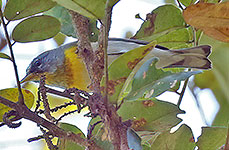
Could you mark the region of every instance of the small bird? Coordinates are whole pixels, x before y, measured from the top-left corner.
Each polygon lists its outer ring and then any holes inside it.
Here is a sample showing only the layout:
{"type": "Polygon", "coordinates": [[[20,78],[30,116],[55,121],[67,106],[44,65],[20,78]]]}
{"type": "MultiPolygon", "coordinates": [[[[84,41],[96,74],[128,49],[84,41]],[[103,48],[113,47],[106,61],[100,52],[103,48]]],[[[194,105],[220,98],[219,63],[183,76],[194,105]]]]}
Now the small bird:
{"type": "MultiPolygon", "coordinates": [[[[85,65],[83,61],[75,52],[77,48],[77,42],[74,42],[61,46],[55,49],[44,52],[32,60],[26,71],[26,75],[21,81],[21,83],[28,81],[39,81],[41,74],[46,75],[46,84],[49,85],[66,88],[72,88],[74,87],[83,90],[87,90],[87,88],[90,83],[90,79],[85,65]]],[[[211,63],[208,57],[211,52],[211,47],[207,45],[200,46],[178,50],[170,50],[167,48],[157,45],[151,52],[154,56],[159,58],[159,62],[155,66],[160,68],[171,67],[182,67],[204,69],[211,69],[211,63]]],[[[109,57],[117,57],[122,54],[132,49],[148,44],[149,42],[131,39],[111,38],[108,42],[108,53],[109,57]]],[[[92,43],[92,47],[95,48],[97,43],[92,43]]],[[[116,58],[112,58],[113,61],[116,58]]]]}

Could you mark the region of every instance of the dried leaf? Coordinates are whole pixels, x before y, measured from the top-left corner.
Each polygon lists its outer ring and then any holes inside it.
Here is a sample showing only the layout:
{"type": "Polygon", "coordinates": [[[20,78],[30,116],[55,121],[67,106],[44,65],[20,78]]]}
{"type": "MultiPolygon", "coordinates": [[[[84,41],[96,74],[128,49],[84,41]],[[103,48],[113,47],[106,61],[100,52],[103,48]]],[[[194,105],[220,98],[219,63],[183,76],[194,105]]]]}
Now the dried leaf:
{"type": "Polygon", "coordinates": [[[195,27],[204,31],[204,33],[211,37],[224,42],[229,42],[229,2],[224,2],[222,3],[217,4],[211,3],[200,3],[193,5],[190,6],[185,9],[183,13],[184,18],[187,23],[195,27]]]}
{"type": "Polygon", "coordinates": [[[229,26],[227,27],[211,28],[201,28],[201,29],[204,33],[210,37],[211,37],[217,40],[225,42],[229,42],[229,26]]]}

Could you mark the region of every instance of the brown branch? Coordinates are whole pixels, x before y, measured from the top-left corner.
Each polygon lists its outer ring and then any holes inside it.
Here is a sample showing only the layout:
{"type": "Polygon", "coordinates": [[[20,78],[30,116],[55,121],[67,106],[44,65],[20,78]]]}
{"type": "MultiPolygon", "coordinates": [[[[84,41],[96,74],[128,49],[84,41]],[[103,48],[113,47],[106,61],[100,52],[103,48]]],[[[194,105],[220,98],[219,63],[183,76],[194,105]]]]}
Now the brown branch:
{"type": "MultiPolygon", "coordinates": [[[[92,84],[92,85],[96,83],[95,80],[95,75],[93,72],[93,68],[94,52],[89,39],[89,19],[81,15],[76,12],[69,10],[70,13],[72,17],[72,20],[76,30],[78,39],[78,47],[76,53],[77,53],[83,58],[85,65],[86,63],[87,68],[92,84]]],[[[93,88],[90,89],[94,90],[93,88]]]]}
{"type": "Polygon", "coordinates": [[[114,106],[114,105],[110,104],[108,100],[108,96],[103,97],[101,93],[100,83],[102,78],[105,72],[106,77],[106,81],[108,81],[107,63],[107,59],[105,55],[108,44],[108,35],[110,28],[111,23],[112,7],[108,6],[109,0],[106,6],[106,11],[104,19],[100,22],[102,23],[99,36],[97,49],[93,52],[91,52],[91,49],[87,47],[90,42],[88,37],[89,37],[88,23],[85,18],[78,14],[74,12],[70,11],[73,19],[79,40],[79,46],[78,50],[81,57],[82,56],[87,66],[88,71],[91,78],[91,88],[94,93],[89,99],[88,102],[89,108],[92,115],[98,114],[102,119],[104,123],[105,128],[107,128],[109,132],[108,131],[108,136],[113,145],[115,150],[129,150],[127,139],[127,126],[123,123],[121,119],[118,115],[114,106]],[[106,66],[106,72],[103,71],[106,66]],[[88,54],[89,56],[91,58],[88,58],[88,54]],[[85,41],[81,41],[85,39],[85,41]],[[105,57],[105,62],[104,60],[105,57]]]}
{"type": "Polygon", "coordinates": [[[57,137],[66,139],[74,142],[77,143],[82,146],[86,147],[90,147],[90,146],[94,147],[95,150],[100,150],[100,148],[92,142],[88,142],[87,140],[80,137],[80,135],[77,135],[71,132],[67,132],[60,128],[56,125],[54,123],[50,122],[43,118],[39,116],[35,113],[33,112],[24,105],[18,104],[20,103],[15,103],[6,99],[5,98],[0,96],[0,103],[1,103],[15,110],[18,114],[20,116],[23,118],[27,119],[34,122],[43,127],[44,127],[49,130],[49,133],[57,137]]]}
{"type": "Polygon", "coordinates": [[[49,104],[47,97],[46,89],[45,84],[45,78],[46,80],[45,76],[42,75],[40,79],[40,85],[38,94],[41,94],[41,97],[43,101],[44,107],[44,113],[46,118],[53,122],[55,121],[55,118],[51,116],[51,114],[49,104]]]}
{"type": "Polygon", "coordinates": [[[51,140],[53,139],[49,137],[49,135],[45,130],[45,128],[44,130],[41,126],[40,129],[42,131],[43,135],[43,137],[45,140],[49,149],[52,150],[58,150],[58,147],[57,146],[53,144],[51,140]]]}
{"type": "Polygon", "coordinates": [[[46,87],[46,91],[49,93],[53,94],[67,98],[72,99],[73,101],[74,97],[75,96],[73,96],[68,93],[64,91],[64,92],[59,91],[48,87],[46,87]]]}

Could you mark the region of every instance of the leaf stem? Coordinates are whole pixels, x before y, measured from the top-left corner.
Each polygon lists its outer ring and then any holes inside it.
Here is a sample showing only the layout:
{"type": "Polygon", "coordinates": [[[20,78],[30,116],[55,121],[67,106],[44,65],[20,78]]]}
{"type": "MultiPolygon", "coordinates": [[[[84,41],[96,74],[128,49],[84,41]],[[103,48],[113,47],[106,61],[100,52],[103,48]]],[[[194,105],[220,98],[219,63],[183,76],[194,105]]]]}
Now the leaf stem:
{"type": "MultiPolygon", "coordinates": [[[[182,90],[180,94],[180,96],[177,104],[179,108],[182,101],[186,88],[187,87],[189,78],[185,80],[182,90]]],[[[190,69],[189,68],[189,70],[190,70],[190,69]]]]}
{"type": "Polygon", "coordinates": [[[108,49],[107,51],[108,45],[108,33],[110,25],[110,17],[109,17],[111,14],[111,10],[109,6],[109,0],[107,0],[106,5],[105,13],[104,22],[104,32],[102,32],[103,34],[103,38],[104,38],[103,42],[104,50],[104,67],[105,83],[105,100],[104,102],[106,107],[108,104],[108,86],[109,82],[108,71],[108,49]]]}
{"type": "Polygon", "coordinates": [[[19,104],[25,105],[24,104],[24,98],[22,92],[20,83],[19,78],[17,67],[15,60],[14,54],[13,51],[12,46],[9,35],[7,29],[7,24],[5,22],[3,15],[2,10],[0,10],[0,14],[2,23],[4,30],[8,46],[9,46],[10,53],[11,55],[11,59],[13,63],[14,70],[17,84],[19,95],[18,100],[19,104]]]}

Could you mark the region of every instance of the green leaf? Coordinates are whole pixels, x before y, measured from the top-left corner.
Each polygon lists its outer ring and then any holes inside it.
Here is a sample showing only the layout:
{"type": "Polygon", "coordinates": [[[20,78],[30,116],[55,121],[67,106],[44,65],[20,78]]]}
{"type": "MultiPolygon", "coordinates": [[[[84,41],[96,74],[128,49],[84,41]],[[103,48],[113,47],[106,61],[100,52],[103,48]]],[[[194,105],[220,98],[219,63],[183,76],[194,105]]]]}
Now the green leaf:
{"type": "Polygon", "coordinates": [[[107,132],[110,132],[106,130],[108,129],[106,129],[104,128],[104,124],[101,122],[98,124],[97,124],[99,122],[97,121],[101,121],[101,117],[100,119],[99,115],[98,117],[92,118],[89,124],[90,124],[89,127],[94,126],[93,131],[92,129],[92,133],[93,137],[92,138],[99,147],[104,150],[114,150],[114,147],[112,143],[108,139],[108,137],[107,132]],[[96,123],[97,125],[95,126],[93,125],[95,125],[96,123]]]}
{"type": "Polygon", "coordinates": [[[94,140],[96,144],[97,145],[103,150],[114,150],[114,146],[113,145],[110,141],[106,140],[98,139],[97,138],[94,140]]]}
{"type": "Polygon", "coordinates": [[[130,92],[125,98],[127,100],[137,100],[142,97],[147,98],[152,98],[157,96],[171,88],[175,86],[177,82],[182,81],[188,78],[193,75],[200,73],[202,72],[200,71],[193,71],[185,72],[173,73],[169,71],[164,72],[163,69],[156,69],[155,63],[156,64],[157,60],[159,60],[154,57],[145,62],[138,71],[135,75],[132,84],[132,88],[130,92]]]}
{"type": "Polygon", "coordinates": [[[6,7],[4,13],[4,14],[8,21],[9,20],[16,20],[24,18],[32,15],[46,11],[50,9],[56,5],[56,3],[50,0],[9,0],[6,5],[6,7]]]}
{"type": "Polygon", "coordinates": [[[213,150],[220,149],[220,147],[221,147],[226,143],[227,133],[227,128],[225,127],[203,127],[203,131],[202,135],[198,138],[197,147],[198,145],[199,149],[213,150]]]}
{"type": "MultiPolygon", "coordinates": [[[[157,42],[158,43],[162,46],[164,46],[171,49],[178,49],[192,47],[193,45],[194,44],[190,43],[191,39],[192,39],[191,32],[189,29],[185,28],[181,29],[173,30],[170,32],[169,32],[166,34],[155,39],[157,42]]],[[[149,40],[151,40],[150,38],[149,40]]]]}
{"type": "Polygon", "coordinates": [[[142,150],[141,141],[141,139],[136,132],[132,129],[128,128],[127,130],[127,134],[128,146],[130,149],[137,150],[142,150]]]}
{"type": "Polygon", "coordinates": [[[70,10],[72,10],[82,15],[92,19],[102,19],[105,13],[105,8],[106,0],[73,0],[52,0],[58,3],[60,5],[70,10]]]}
{"type": "MultiPolygon", "coordinates": [[[[123,93],[122,89],[125,82],[128,77],[137,64],[145,57],[148,52],[154,48],[155,44],[153,42],[149,44],[148,45],[136,48],[127,52],[119,57],[115,60],[113,62],[109,67],[108,69],[109,73],[109,98],[110,102],[114,103],[117,102],[119,97],[121,97],[122,91],[123,93]]],[[[104,85],[104,79],[102,82],[102,85],[104,85]]]]}
{"type": "Polygon", "coordinates": [[[190,30],[186,29],[185,23],[181,12],[178,8],[173,5],[164,5],[159,7],[152,11],[152,13],[148,14],[147,15],[146,21],[144,21],[141,27],[138,31],[133,38],[149,41],[157,41],[158,44],[165,46],[169,48],[173,48],[175,49],[189,47],[191,46],[190,42],[192,39],[192,33],[190,30]]]}
{"type": "Polygon", "coordinates": [[[11,57],[4,53],[1,53],[0,51],[0,58],[11,60],[11,57]]]}
{"type": "Polygon", "coordinates": [[[229,80],[228,76],[229,64],[229,58],[228,60],[229,53],[228,49],[229,45],[229,43],[223,43],[208,37],[205,35],[203,35],[200,41],[200,44],[208,44],[212,46],[213,51],[210,57],[210,58],[212,62],[213,66],[212,70],[208,71],[206,71],[202,74],[196,75],[194,79],[195,85],[203,89],[204,88],[208,88],[212,90],[220,106],[220,110],[217,114],[213,123],[214,126],[227,126],[229,119],[229,91],[229,80]]]}
{"type": "Polygon", "coordinates": [[[13,31],[12,36],[15,41],[24,43],[25,42],[40,41],[48,39],[54,37],[60,30],[61,26],[59,21],[55,18],[50,16],[42,15],[41,16],[37,16],[26,19],[21,22],[15,27],[13,31]]]}
{"type": "Polygon", "coordinates": [[[76,32],[73,26],[71,15],[69,13],[67,9],[59,5],[56,5],[55,7],[46,12],[45,11],[45,15],[49,15],[54,17],[58,19],[60,21],[61,25],[61,32],[64,34],[68,36],[76,37],[76,32]]]}
{"type": "MultiPolygon", "coordinates": [[[[208,0],[205,2],[212,3],[219,3],[219,1],[217,0],[208,0]]],[[[223,1],[227,1],[229,0],[225,0],[223,1]]]]}
{"type": "Polygon", "coordinates": [[[60,32],[55,36],[52,38],[56,41],[55,42],[58,46],[63,45],[67,37],[68,36],[66,36],[60,32]]]}
{"type": "MultiPolygon", "coordinates": [[[[71,37],[77,38],[76,32],[73,25],[72,20],[72,18],[67,9],[59,5],[56,5],[55,7],[50,10],[44,13],[47,15],[48,15],[58,18],[61,23],[61,32],[66,35],[69,36],[73,36],[71,37]]],[[[98,33],[99,33],[96,22],[95,20],[90,20],[89,24],[90,40],[90,41],[94,42],[97,41],[98,37],[98,33]]]]}
{"type": "Polygon", "coordinates": [[[194,139],[192,135],[191,129],[187,126],[183,124],[175,133],[170,133],[170,131],[169,131],[162,133],[159,135],[151,146],[151,150],[167,150],[165,149],[174,150],[192,150],[194,149],[196,145],[195,144],[194,139]]]}
{"type": "Polygon", "coordinates": [[[153,36],[157,33],[163,33],[164,31],[168,31],[172,29],[183,28],[185,27],[185,23],[181,12],[178,8],[173,5],[163,5],[153,10],[151,14],[148,14],[147,20],[143,23],[140,29],[136,34],[134,37],[138,39],[142,39],[146,37],[153,36]]]}
{"type": "Polygon", "coordinates": [[[197,1],[195,0],[179,0],[179,2],[183,4],[183,5],[187,7],[188,6],[195,3],[197,1]]]}
{"type": "MultiPolygon", "coordinates": [[[[18,95],[19,97],[18,90],[17,88],[7,88],[9,89],[4,89],[0,90],[0,96],[1,96],[13,102],[17,102],[18,100],[18,95]]],[[[24,98],[25,103],[28,108],[31,108],[33,106],[34,100],[34,96],[29,90],[23,89],[22,90],[22,91],[24,98]]],[[[4,114],[5,113],[12,109],[2,104],[0,104],[0,122],[2,122],[2,118],[4,114]]]]}
{"type": "Polygon", "coordinates": [[[122,118],[124,121],[127,120],[133,120],[132,125],[131,127],[136,131],[144,131],[161,132],[169,130],[170,128],[174,126],[181,121],[180,119],[175,116],[179,113],[184,113],[175,105],[167,102],[155,100],[143,100],[141,101],[133,101],[135,102],[126,101],[123,103],[118,111],[118,113],[122,118]]]}
{"type": "MultiPolygon", "coordinates": [[[[58,148],[62,150],[83,150],[86,148],[84,147],[83,147],[78,144],[66,139],[60,138],[62,139],[58,139],[58,148]]],[[[60,128],[64,129],[65,131],[69,131],[79,135],[80,133],[81,137],[82,138],[86,138],[82,132],[79,128],[73,125],[66,123],[60,123],[60,128]]]]}
{"type": "Polygon", "coordinates": [[[111,7],[112,7],[117,4],[120,0],[109,0],[108,6],[111,7]]]}
{"type": "Polygon", "coordinates": [[[139,136],[140,136],[142,140],[142,144],[143,150],[150,150],[151,146],[157,138],[162,132],[158,132],[146,131],[139,131],[137,132],[139,136]]]}

